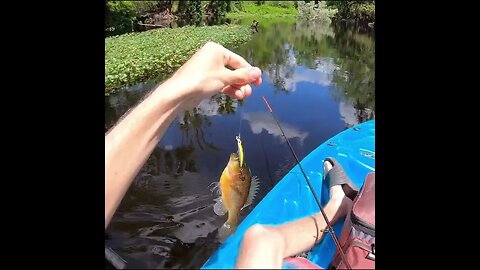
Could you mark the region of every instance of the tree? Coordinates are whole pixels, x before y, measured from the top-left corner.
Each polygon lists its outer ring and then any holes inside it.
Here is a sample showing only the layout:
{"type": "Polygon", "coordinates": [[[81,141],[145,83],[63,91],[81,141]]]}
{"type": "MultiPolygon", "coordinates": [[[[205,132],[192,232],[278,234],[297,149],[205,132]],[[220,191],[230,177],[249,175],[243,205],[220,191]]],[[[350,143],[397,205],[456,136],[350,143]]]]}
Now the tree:
{"type": "Polygon", "coordinates": [[[135,20],[136,22],[134,5],[129,1],[106,1],[105,24],[106,36],[113,35],[118,35],[130,32],[132,32],[135,20]]]}
{"type": "MultiPolygon", "coordinates": [[[[242,6],[243,1],[233,1],[233,6],[231,4],[231,10],[236,11],[243,11],[243,4],[242,6]]],[[[232,1],[228,1],[231,2],[232,2],[232,1]]]]}
{"type": "Polygon", "coordinates": [[[196,24],[200,23],[202,16],[201,4],[200,0],[187,0],[185,4],[185,13],[184,11],[185,16],[190,22],[192,24],[196,24]]]}
{"type": "Polygon", "coordinates": [[[356,2],[352,1],[327,1],[327,3],[336,7],[338,11],[338,16],[342,18],[348,18],[352,5],[356,2]]]}
{"type": "Polygon", "coordinates": [[[319,22],[330,23],[332,18],[335,16],[336,10],[327,7],[325,2],[321,1],[317,6],[314,2],[306,3],[299,3],[297,10],[297,18],[302,21],[313,22],[319,22]]]}
{"type": "Polygon", "coordinates": [[[223,17],[226,14],[230,1],[216,0],[210,0],[208,4],[206,5],[205,9],[205,13],[208,14],[209,14],[215,18],[223,17]]]}
{"type": "Polygon", "coordinates": [[[368,21],[374,20],[375,6],[375,1],[371,0],[367,0],[359,2],[355,1],[339,1],[327,0],[327,5],[336,7],[338,11],[337,16],[339,18],[348,20],[349,19],[361,20],[364,19],[368,21]]]}
{"type": "Polygon", "coordinates": [[[227,0],[226,3],[227,3],[226,6],[226,12],[230,12],[232,9],[231,4],[231,0],[227,0]]]}
{"type": "MultiPolygon", "coordinates": [[[[132,3],[134,9],[137,16],[142,15],[148,12],[155,11],[161,9],[165,9],[165,8],[161,6],[168,2],[169,1],[128,1],[132,3]]],[[[162,11],[164,10],[160,10],[160,12],[162,11]]]]}
{"type": "Polygon", "coordinates": [[[180,0],[179,2],[178,0],[178,4],[177,13],[180,14],[185,14],[187,7],[187,1],[184,1],[180,0]]]}
{"type": "Polygon", "coordinates": [[[173,5],[173,1],[171,0],[166,0],[162,1],[156,1],[158,2],[157,7],[159,12],[168,11],[170,14],[173,5]]]}

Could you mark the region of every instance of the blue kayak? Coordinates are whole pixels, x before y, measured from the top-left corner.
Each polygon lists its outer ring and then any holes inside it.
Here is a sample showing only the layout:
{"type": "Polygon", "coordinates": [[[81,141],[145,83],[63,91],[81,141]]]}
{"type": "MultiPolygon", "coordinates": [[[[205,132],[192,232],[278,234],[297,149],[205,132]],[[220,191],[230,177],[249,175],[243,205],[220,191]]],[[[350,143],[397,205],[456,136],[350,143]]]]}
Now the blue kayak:
{"type": "MultiPolygon", "coordinates": [[[[234,234],[227,238],[215,253],[205,262],[202,269],[233,269],[235,264],[243,235],[248,228],[255,224],[276,225],[288,222],[319,212],[319,208],[298,165],[295,165],[262,200],[240,224],[234,234]]],[[[367,173],[375,171],[375,120],[371,120],[343,131],[325,142],[311,152],[302,160],[301,164],[311,183],[323,207],[329,199],[329,190],[327,185],[323,183],[323,161],[328,157],[333,157],[339,161],[346,173],[357,186],[361,187],[367,173]]],[[[311,250],[308,259],[326,269],[334,255],[336,248],[330,234],[325,234],[324,239],[311,250]]],[[[333,226],[336,235],[340,239],[344,218],[333,226]]]]}

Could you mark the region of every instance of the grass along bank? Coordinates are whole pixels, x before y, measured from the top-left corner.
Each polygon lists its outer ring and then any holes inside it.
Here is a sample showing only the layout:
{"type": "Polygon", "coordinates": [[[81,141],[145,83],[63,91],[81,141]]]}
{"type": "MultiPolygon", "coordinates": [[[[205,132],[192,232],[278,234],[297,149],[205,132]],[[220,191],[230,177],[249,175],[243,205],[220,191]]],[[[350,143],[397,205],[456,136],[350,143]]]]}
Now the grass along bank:
{"type": "Polygon", "coordinates": [[[230,18],[242,17],[246,16],[250,17],[259,16],[267,17],[274,16],[297,16],[297,11],[294,5],[293,6],[293,1],[286,1],[279,3],[283,5],[275,5],[275,2],[281,2],[279,1],[266,1],[265,4],[259,5],[252,2],[243,2],[242,5],[241,10],[236,10],[232,12],[227,13],[227,17],[230,18]],[[291,5],[287,3],[292,2],[291,5]]]}
{"type": "Polygon", "coordinates": [[[208,41],[216,42],[228,48],[232,48],[241,43],[248,41],[251,37],[251,31],[248,26],[228,25],[220,26],[192,27],[158,29],[139,33],[133,33],[105,38],[105,94],[107,95],[119,89],[159,77],[163,75],[168,75],[172,73],[184,63],[200,48],[208,41]]]}

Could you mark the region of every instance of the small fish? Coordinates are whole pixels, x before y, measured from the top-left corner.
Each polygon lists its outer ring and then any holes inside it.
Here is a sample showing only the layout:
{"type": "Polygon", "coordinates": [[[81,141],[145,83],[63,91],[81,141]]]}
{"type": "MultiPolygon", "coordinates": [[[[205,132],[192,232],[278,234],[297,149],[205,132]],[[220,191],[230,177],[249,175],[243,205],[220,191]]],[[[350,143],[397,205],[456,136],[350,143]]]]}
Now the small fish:
{"type": "Polygon", "coordinates": [[[244,152],[242,142],[239,136],[236,137],[238,149],[238,153],[231,153],[228,163],[223,171],[219,182],[214,183],[217,192],[220,196],[215,200],[214,211],[217,215],[222,216],[228,212],[228,218],[224,225],[220,228],[219,233],[224,236],[229,235],[235,231],[237,226],[238,227],[240,211],[246,207],[252,204],[259,187],[258,177],[254,176],[252,177],[250,170],[244,159],[244,152]]]}

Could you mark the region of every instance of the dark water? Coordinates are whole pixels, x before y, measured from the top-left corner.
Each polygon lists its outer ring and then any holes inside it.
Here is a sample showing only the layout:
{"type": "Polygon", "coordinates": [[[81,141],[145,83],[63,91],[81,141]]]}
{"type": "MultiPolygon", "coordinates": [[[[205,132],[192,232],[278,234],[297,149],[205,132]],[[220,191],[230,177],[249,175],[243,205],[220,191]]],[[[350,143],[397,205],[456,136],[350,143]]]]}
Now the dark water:
{"type": "MultiPolygon", "coordinates": [[[[105,243],[125,259],[129,268],[199,268],[219,245],[217,230],[227,218],[215,216],[213,209],[213,195],[208,186],[219,178],[231,152],[236,151],[235,136],[240,130],[244,145],[246,162],[250,165],[252,173],[260,177],[262,186],[255,204],[243,210],[243,216],[247,215],[260,200],[294,164],[294,159],[261,97],[267,98],[298,156],[302,158],[324,141],[350,126],[374,118],[375,104],[375,45],[373,33],[360,33],[356,28],[343,26],[307,25],[290,20],[260,20],[260,25],[252,40],[234,50],[263,70],[263,85],[254,88],[253,95],[242,104],[227,97],[217,96],[202,102],[198,108],[179,116],[172,124],[129,190],[107,230],[105,243]]],[[[110,127],[143,96],[155,86],[154,82],[136,86],[105,98],[106,129],[110,127]]],[[[246,20],[236,23],[250,23],[246,20]]]]}

